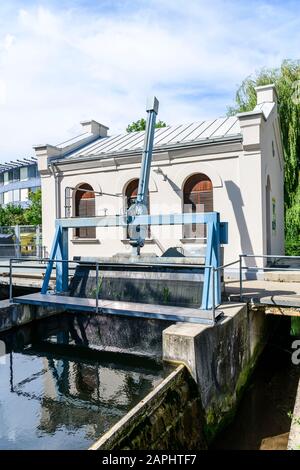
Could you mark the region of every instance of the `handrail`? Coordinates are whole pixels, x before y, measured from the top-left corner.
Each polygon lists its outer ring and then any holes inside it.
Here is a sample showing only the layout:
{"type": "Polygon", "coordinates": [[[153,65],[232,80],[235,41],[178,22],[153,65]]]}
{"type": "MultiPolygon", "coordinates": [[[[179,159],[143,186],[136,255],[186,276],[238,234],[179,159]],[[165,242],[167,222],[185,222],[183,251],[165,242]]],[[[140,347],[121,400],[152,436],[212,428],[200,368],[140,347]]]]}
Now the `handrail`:
{"type": "MultiPolygon", "coordinates": [[[[105,265],[113,266],[118,265],[122,266],[126,265],[135,266],[153,266],[151,265],[159,266],[172,267],[177,266],[191,268],[189,267],[195,268],[194,267],[198,268],[200,267],[207,268],[211,268],[211,265],[206,265],[203,263],[186,264],[184,263],[164,263],[146,262],[124,262],[114,261],[110,262],[102,261],[90,261],[69,259],[61,260],[57,260],[52,260],[54,263],[59,262],[72,263],[90,265],[94,265],[97,263],[105,265]]],[[[21,263],[27,261],[43,261],[47,262],[50,261],[50,258],[37,258],[33,257],[31,258],[27,257],[22,259],[15,257],[10,259],[21,263]]],[[[199,258],[204,258],[204,256],[202,257],[199,258]]],[[[3,265],[4,267],[7,265],[3,265]]]]}
{"type": "Polygon", "coordinates": [[[300,259],[300,256],[292,255],[262,255],[244,254],[239,255],[242,257],[263,258],[269,258],[286,259],[284,258],[293,259],[300,259]]]}
{"type": "Polygon", "coordinates": [[[238,258],[238,260],[228,263],[224,265],[219,266],[213,269],[217,270],[215,271],[222,269],[223,269],[232,265],[239,263],[240,260],[238,258]]]}
{"type": "MultiPolygon", "coordinates": [[[[20,258],[10,258],[9,261],[9,302],[13,302],[13,286],[12,282],[13,272],[13,267],[15,267],[21,263],[16,263],[18,264],[17,265],[13,265],[13,261],[18,261],[20,262],[20,258]]],[[[96,286],[98,285],[99,266],[100,262],[89,262],[88,265],[96,266],[96,286]]],[[[53,263],[71,263],[78,264],[81,262],[78,260],[71,260],[67,259],[69,260],[53,260],[53,263]]],[[[46,269],[46,266],[23,266],[25,265],[21,266],[24,268],[35,269],[37,268],[42,269],[46,269]]],[[[98,289],[96,288],[96,311],[98,314],[98,306],[99,302],[98,295],[98,289]]],[[[50,258],[39,258],[38,261],[51,261],[50,258]]],[[[37,259],[32,257],[31,261],[37,261],[37,259]]]]}
{"type": "Polygon", "coordinates": [[[244,270],[263,271],[273,271],[271,270],[278,271],[283,271],[281,270],[288,271],[300,271],[300,268],[294,268],[276,267],[256,267],[252,266],[246,267],[248,266],[244,266],[240,269],[244,270]]]}
{"type": "Polygon", "coordinates": [[[238,255],[240,259],[239,278],[239,297],[241,302],[243,297],[242,286],[242,275],[243,271],[256,271],[254,272],[261,271],[277,271],[296,272],[300,271],[300,268],[294,267],[295,268],[282,267],[278,267],[264,266],[260,267],[248,266],[242,266],[242,258],[249,258],[274,259],[278,260],[283,259],[291,259],[300,260],[300,256],[288,255],[265,255],[243,254],[238,255]]]}

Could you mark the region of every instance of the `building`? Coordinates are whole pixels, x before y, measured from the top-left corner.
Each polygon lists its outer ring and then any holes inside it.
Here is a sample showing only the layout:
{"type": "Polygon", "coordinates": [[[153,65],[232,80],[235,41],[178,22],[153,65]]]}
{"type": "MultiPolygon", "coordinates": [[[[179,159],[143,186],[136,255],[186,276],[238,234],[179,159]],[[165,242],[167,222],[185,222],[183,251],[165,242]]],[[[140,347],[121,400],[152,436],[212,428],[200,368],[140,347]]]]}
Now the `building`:
{"type": "MultiPolygon", "coordinates": [[[[224,247],[224,262],[230,262],[238,258],[238,254],[284,254],[283,153],[275,87],[268,85],[256,88],[257,104],[253,111],[240,114],[236,116],[156,129],[149,189],[149,211],[153,214],[165,214],[192,211],[219,211],[222,220],[229,222],[229,244],[224,247]]],[[[54,235],[56,217],[122,214],[136,198],[144,132],[108,136],[107,127],[95,121],[82,122],[83,134],[58,146],[42,145],[35,147],[42,187],[44,243],[49,251],[54,235]]],[[[73,230],[69,242],[70,256],[109,256],[129,251],[128,234],[124,228],[81,228],[73,230]]],[[[148,236],[143,252],[161,254],[171,247],[175,247],[185,255],[198,255],[205,242],[205,226],[152,227],[148,229],[148,236]]]]}
{"type": "Polygon", "coordinates": [[[30,191],[35,192],[41,185],[40,178],[38,173],[37,162],[36,158],[32,157],[33,158],[25,158],[21,160],[12,161],[8,163],[0,164],[0,205],[4,206],[11,203],[25,207],[28,205],[28,195],[30,191]]]}

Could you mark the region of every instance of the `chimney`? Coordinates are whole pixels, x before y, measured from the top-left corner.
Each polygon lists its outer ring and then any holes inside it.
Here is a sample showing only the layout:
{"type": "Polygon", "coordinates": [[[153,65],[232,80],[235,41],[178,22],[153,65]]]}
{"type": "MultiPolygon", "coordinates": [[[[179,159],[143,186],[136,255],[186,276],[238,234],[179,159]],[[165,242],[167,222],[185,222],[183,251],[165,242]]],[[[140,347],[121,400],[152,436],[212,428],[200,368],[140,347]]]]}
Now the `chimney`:
{"type": "Polygon", "coordinates": [[[80,123],[82,126],[85,133],[90,133],[94,135],[96,138],[96,136],[101,137],[107,137],[107,132],[109,128],[101,124],[94,120],[86,120],[88,121],[83,121],[80,123]]]}
{"type": "Polygon", "coordinates": [[[275,86],[274,84],[271,84],[267,85],[255,87],[255,89],[257,96],[257,103],[258,105],[264,103],[277,103],[278,98],[275,86]]]}

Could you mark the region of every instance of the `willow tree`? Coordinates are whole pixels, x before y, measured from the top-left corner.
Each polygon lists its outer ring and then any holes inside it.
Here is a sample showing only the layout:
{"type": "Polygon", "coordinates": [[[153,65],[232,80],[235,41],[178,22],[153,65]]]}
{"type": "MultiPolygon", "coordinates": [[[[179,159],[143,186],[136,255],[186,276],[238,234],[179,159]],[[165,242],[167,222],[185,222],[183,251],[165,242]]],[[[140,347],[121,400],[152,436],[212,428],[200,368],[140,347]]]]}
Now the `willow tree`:
{"type": "Polygon", "coordinates": [[[235,96],[236,105],[228,108],[228,115],[233,115],[239,112],[243,112],[252,110],[256,104],[256,96],[255,87],[274,83],[278,94],[278,107],[281,126],[284,155],[285,171],[285,179],[284,183],[285,195],[285,217],[286,251],[290,254],[300,254],[300,178],[299,174],[300,150],[300,61],[284,60],[279,68],[269,69],[265,68],[246,78],[238,89],[235,96]]]}

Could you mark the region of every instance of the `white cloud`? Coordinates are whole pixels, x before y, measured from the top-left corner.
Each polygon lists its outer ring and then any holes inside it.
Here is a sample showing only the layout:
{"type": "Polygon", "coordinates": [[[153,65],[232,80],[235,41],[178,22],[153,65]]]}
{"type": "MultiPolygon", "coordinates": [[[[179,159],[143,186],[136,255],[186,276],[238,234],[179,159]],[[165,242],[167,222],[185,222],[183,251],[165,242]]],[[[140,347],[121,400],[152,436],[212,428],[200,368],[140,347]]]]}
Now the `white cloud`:
{"type": "Polygon", "coordinates": [[[0,12],[0,120],[1,135],[0,148],[0,159],[4,160],[30,154],[32,145],[38,143],[56,143],[74,134],[74,126],[82,119],[93,118],[109,125],[112,133],[124,129],[129,122],[144,115],[145,101],[148,94],[155,93],[161,101],[159,117],[169,123],[184,122],[223,114],[234,95],[236,85],[246,76],[263,66],[277,66],[284,57],[297,58],[300,33],[299,4],[256,1],[243,2],[220,0],[203,1],[155,0],[131,4],[124,2],[105,2],[105,9],[85,8],[78,2],[64,2],[62,6],[46,0],[40,5],[30,6],[30,2],[18,0],[14,8],[0,12]]]}
{"type": "Polygon", "coordinates": [[[0,80],[0,106],[4,105],[6,100],[6,85],[4,81],[0,80]]]}

